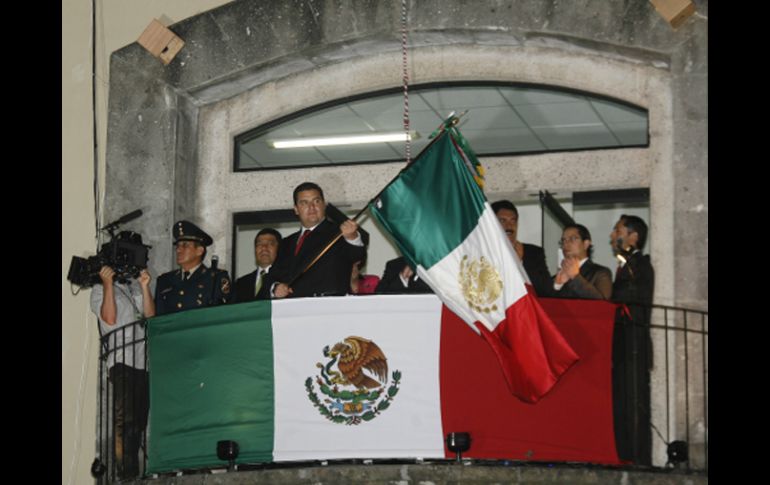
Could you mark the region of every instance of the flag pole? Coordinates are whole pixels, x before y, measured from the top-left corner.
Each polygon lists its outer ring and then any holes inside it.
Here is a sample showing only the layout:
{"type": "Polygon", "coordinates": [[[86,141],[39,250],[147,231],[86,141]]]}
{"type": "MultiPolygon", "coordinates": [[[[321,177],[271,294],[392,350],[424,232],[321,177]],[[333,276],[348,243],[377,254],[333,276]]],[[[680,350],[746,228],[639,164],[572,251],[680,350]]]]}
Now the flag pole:
{"type": "MultiPolygon", "coordinates": [[[[356,221],[366,211],[370,204],[377,200],[384,191],[406,170],[445,133],[448,126],[456,126],[459,122],[459,118],[466,114],[466,110],[456,117],[453,111],[448,118],[431,134],[432,140],[412,161],[403,168],[372,198],[367,203],[351,220],[356,221]]],[[[343,235],[340,231],[315,257],[303,270],[292,278],[287,284],[289,287],[317,263],[343,235]]]]}

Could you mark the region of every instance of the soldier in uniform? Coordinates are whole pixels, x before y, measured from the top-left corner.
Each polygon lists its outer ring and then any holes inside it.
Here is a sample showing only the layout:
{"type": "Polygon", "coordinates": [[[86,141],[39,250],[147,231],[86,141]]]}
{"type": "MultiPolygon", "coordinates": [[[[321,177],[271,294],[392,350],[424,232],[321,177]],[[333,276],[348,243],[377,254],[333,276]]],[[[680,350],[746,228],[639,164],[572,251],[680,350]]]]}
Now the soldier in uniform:
{"type": "Polygon", "coordinates": [[[202,263],[206,253],[206,247],[212,244],[213,240],[209,235],[191,222],[183,220],[175,223],[173,229],[176,258],[179,269],[161,275],[157,280],[155,300],[156,314],[161,315],[191,309],[217,305],[227,303],[231,296],[231,282],[227,271],[218,269],[214,270],[207,267],[202,263]]]}

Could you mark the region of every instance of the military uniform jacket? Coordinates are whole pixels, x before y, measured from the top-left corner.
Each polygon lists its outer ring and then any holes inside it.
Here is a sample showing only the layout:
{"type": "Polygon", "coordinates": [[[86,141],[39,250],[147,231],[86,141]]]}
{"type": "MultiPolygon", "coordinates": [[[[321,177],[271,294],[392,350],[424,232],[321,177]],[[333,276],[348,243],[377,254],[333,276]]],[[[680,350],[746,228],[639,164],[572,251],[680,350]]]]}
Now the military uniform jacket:
{"type": "Polygon", "coordinates": [[[227,271],[218,269],[215,272],[201,264],[197,269],[187,280],[183,280],[183,273],[180,269],[163,274],[157,279],[155,302],[157,316],[191,309],[217,305],[227,303],[231,297],[231,282],[227,271]]]}

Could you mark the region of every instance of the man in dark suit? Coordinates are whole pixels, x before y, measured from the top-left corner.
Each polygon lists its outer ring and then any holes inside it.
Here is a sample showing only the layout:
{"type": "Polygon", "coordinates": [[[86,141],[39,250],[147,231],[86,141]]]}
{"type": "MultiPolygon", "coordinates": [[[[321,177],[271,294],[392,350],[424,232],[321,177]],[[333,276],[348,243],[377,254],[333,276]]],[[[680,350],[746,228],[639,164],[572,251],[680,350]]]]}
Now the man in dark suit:
{"type": "Polygon", "coordinates": [[[565,227],[559,244],[564,255],[560,269],[554,277],[554,296],[563,298],[596,299],[610,300],[612,292],[612,275],[609,269],[593,262],[590,258],[593,251],[593,247],[590,233],[586,227],[580,224],[572,224],[565,227]]]}
{"type": "Polygon", "coordinates": [[[326,204],[322,190],[316,183],[306,182],[296,187],[293,194],[294,210],[301,223],[301,230],[285,238],[280,245],[278,257],[269,275],[272,294],[275,298],[317,296],[344,295],[348,293],[353,263],[362,260],[366,254],[366,249],[356,222],[348,219],[338,226],[326,220],[326,204]],[[313,260],[341,231],[342,235],[331,247],[310,269],[302,273],[313,260]]]}
{"type": "Polygon", "coordinates": [[[648,232],[647,224],[639,217],[631,215],[622,215],[610,234],[610,242],[619,263],[613,285],[612,300],[626,304],[628,312],[623,309],[618,311],[613,339],[613,388],[616,443],[619,457],[641,465],[651,465],[651,449],[650,372],[653,363],[652,344],[649,326],[654,289],[654,272],[649,255],[642,255],[648,232]]]}
{"type": "MultiPolygon", "coordinates": [[[[643,255],[642,250],[645,244],[648,231],[647,225],[641,218],[631,215],[622,215],[614,227],[610,235],[613,251],[620,262],[613,285],[612,299],[619,302],[652,305],[654,289],[654,272],[649,255],[643,255]]],[[[640,319],[644,320],[644,315],[639,315],[640,319]]]]}
{"type": "Polygon", "coordinates": [[[542,297],[551,296],[553,293],[552,280],[546,264],[545,254],[542,248],[531,244],[522,243],[517,240],[518,221],[519,217],[517,209],[511,201],[501,200],[491,204],[491,206],[522,263],[527,274],[537,295],[542,297]]]}
{"type": "Polygon", "coordinates": [[[199,308],[227,303],[231,297],[231,282],[227,271],[207,268],[202,262],[206,253],[206,247],[213,243],[212,238],[206,233],[194,224],[188,221],[178,221],[173,228],[176,259],[179,269],[165,273],[158,278],[155,297],[156,315],[160,315],[177,312],[189,309],[199,308]]]}
{"type": "Polygon", "coordinates": [[[417,275],[413,269],[408,265],[404,257],[399,257],[387,262],[383,276],[376,289],[376,294],[402,294],[433,293],[432,289],[421,279],[417,275]]]}
{"type": "Polygon", "coordinates": [[[255,258],[257,269],[253,272],[241,277],[236,281],[235,288],[235,302],[239,303],[270,298],[269,286],[265,284],[268,275],[273,264],[277,258],[278,250],[282,237],[278,231],[272,228],[262,228],[255,237],[254,244],[255,258]]]}

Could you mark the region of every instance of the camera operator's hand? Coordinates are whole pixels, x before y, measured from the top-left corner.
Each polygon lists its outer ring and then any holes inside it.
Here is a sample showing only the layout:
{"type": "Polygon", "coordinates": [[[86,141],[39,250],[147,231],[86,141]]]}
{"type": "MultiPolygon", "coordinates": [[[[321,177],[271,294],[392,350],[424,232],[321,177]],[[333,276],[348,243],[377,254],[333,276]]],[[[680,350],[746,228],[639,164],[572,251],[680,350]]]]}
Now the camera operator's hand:
{"type": "Polygon", "coordinates": [[[145,269],[140,272],[138,279],[138,281],[142,289],[149,288],[149,285],[151,280],[151,276],[147,270],[148,269],[145,269]]]}
{"type": "Polygon", "coordinates": [[[155,316],[156,312],[154,300],[151,293],[150,286],[151,276],[146,268],[140,272],[138,279],[142,292],[143,302],[143,313],[144,317],[149,318],[155,316]]]}
{"type": "Polygon", "coordinates": [[[100,318],[108,325],[113,325],[116,323],[117,315],[117,308],[114,293],[113,279],[115,275],[114,271],[111,267],[104,265],[99,272],[99,276],[102,281],[103,289],[102,303],[100,309],[100,318]]]}
{"type": "Polygon", "coordinates": [[[114,270],[110,267],[105,265],[100,269],[99,276],[102,281],[102,283],[105,287],[108,286],[112,286],[115,274],[114,270]]]}

